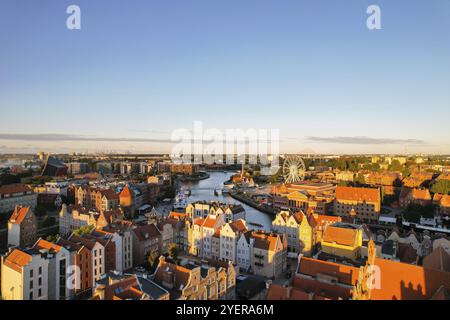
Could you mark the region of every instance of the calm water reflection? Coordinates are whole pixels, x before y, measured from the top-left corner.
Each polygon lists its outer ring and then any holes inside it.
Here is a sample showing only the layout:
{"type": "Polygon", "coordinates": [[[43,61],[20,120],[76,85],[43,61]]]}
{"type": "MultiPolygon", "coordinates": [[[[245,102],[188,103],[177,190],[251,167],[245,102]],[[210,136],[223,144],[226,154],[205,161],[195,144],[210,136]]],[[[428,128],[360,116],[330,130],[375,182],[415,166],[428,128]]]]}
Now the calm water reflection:
{"type": "MultiPolygon", "coordinates": [[[[226,194],[215,196],[214,189],[223,189],[223,182],[228,180],[233,174],[232,172],[222,172],[208,172],[211,178],[196,182],[185,182],[180,185],[184,188],[189,188],[191,191],[191,196],[188,198],[188,202],[192,202],[204,200],[209,201],[218,201],[226,203],[237,203],[242,205],[246,211],[246,221],[261,224],[264,230],[271,230],[272,217],[255,209],[239,202],[226,194]]],[[[249,225],[250,228],[256,228],[250,225],[249,225]]]]}

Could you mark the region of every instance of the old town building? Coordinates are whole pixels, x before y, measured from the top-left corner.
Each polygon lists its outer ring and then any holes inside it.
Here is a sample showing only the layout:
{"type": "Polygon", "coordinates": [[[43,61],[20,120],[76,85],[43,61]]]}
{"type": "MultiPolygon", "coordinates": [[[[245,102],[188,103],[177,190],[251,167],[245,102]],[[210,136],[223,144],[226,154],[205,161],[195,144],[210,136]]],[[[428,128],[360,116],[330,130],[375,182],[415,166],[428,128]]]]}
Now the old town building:
{"type": "Polygon", "coordinates": [[[212,300],[233,299],[235,295],[236,277],[236,272],[231,262],[227,263],[217,263],[203,264],[199,265],[194,262],[190,261],[182,265],[175,264],[167,260],[161,256],[153,281],[160,286],[169,292],[171,300],[212,300]]]}
{"type": "Polygon", "coordinates": [[[94,188],[87,186],[79,186],[75,191],[75,204],[88,209],[93,209],[100,212],[113,210],[119,208],[119,195],[115,193],[113,189],[102,189],[94,188]]]}
{"type": "Polygon", "coordinates": [[[37,204],[37,194],[32,191],[32,189],[27,186],[22,184],[16,185],[8,185],[0,186],[0,213],[8,213],[14,210],[16,206],[20,206],[29,207],[34,210],[37,204]]]}
{"type": "Polygon", "coordinates": [[[25,207],[17,206],[14,210],[11,216],[8,221],[8,245],[11,246],[27,247],[33,245],[37,239],[37,221],[35,215],[30,207],[25,207]]]}
{"type": "Polygon", "coordinates": [[[336,189],[336,197],[334,205],[334,210],[335,214],[344,217],[350,217],[353,210],[356,214],[356,218],[362,221],[378,221],[381,210],[381,194],[379,189],[373,188],[368,188],[348,187],[338,186],[336,189]]]}
{"type": "Polygon", "coordinates": [[[267,233],[260,231],[255,231],[250,234],[253,239],[253,247],[251,259],[251,267],[253,274],[269,278],[279,277],[287,269],[287,246],[288,248],[286,237],[282,234],[267,233]]]}

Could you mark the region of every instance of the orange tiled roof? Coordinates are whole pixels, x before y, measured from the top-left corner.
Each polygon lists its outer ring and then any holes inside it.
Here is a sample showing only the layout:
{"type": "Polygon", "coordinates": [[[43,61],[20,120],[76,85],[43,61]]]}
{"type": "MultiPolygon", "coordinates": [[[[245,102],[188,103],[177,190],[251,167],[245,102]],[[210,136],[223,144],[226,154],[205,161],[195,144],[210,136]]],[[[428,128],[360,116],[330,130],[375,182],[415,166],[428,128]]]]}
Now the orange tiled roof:
{"type": "Polygon", "coordinates": [[[4,261],[5,265],[18,272],[21,272],[22,268],[30,263],[32,259],[32,256],[18,249],[14,249],[14,250],[10,252],[7,256],[4,261]]]}
{"type": "Polygon", "coordinates": [[[51,251],[49,252],[59,253],[62,248],[62,246],[56,244],[45,240],[43,239],[39,239],[35,244],[33,248],[35,248],[39,250],[41,249],[45,249],[51,251]]]}
{"type": "Polygon", "coordinates": [[[16,207],[9,220],[10,223],[19,224],[21,224],[25,218],[28,213],[30,209],[30,207],[28,207],[16,206],[16,207]]]}
{"type": "Polygon", "coordinates": [[[273,251],[277,250],[276,249],[277,241],[280,239],[281,235],[271,234],[259,232],[252,232],[251,236],[254,238],[254,247],[264,250],[273,251]]]}
{"type": "Polygon", "coordinates": [[[202,227],[211,228],[215,228],[219,220],[219,219],[208,216],[204,221],[202,227]]]}
{"type": "Polygon", "coordinates": [[[202,218],[198,218],[194,220],[194,224],[200,226],[202,226],[205,220],[205,219],[202,218]]]}
{"type": "Polygon", "coordinates": [[[342,218],[338,216],[319,215],[315,215],[313,214],[311,215],[310,216],[310,223],[313,227],[320,226],[318,227],[322,227],[326,224],[331,224],[339,222],[342,222],[342,218]]]}
{"type": "Polygon", "coordinates": [[[430,193],[428,189],[415,189],[417,188],[413,189],[412,194],[414,200],[430,200],[432,199],[430,193]]]}
{"type": "Polygon", "coordinates": [[[125,186],[121,192],[120,194],[120,198],[132,198],[132,193],[128,185],[125,185],[125,186]]]}
{"type": "Polygon", "coordinates": [[[168,217],[176,220],[185,220],[187,218],[187,214],[185,213],[181,213],[172,211],[172,213],[171,211],[168,217]]]}
{"type": "Polygon", "coordinates": [[[440,203],[441,206],[444,207],[450,207],[450,195],[444,195],[441,200],[440,203]]]}
{"type": "Polygon", "coordinates": [[[376,258],[374,264],[380,268],[381,278],[380,289],[372,289],[371,296],[371,300],[414,300],[431,299],[436,292],[443,286],[448,290],[450,287],[450,273],[437,270],[429,269],[414,265],[388,260],[376,258]]]}
{"type": "Polygon", "coordinates": [[[336,191],[336,199],[339,200],[361,201],[370,202],[379,202],[381,197],[379,189],[370,188],[348,187],[341,186],[337,186],[336,191]]]}
{"type": "Polygon", "coordinates": [[[356,234],[357,236],[357,229],[343,228],[332,225],[331,225],[326,228],[323,238],[323,241],[330,243],[335,243],[341,245],[353,246],[355,242],[356,234]]]}

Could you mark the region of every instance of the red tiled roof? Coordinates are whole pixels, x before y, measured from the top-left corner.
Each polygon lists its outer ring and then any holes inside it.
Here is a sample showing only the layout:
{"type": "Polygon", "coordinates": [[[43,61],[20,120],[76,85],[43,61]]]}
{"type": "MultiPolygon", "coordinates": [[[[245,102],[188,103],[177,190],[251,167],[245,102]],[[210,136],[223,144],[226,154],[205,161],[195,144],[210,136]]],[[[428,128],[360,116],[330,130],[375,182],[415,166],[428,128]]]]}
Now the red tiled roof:
{"type": "Polygon", "coordinates": [[[305,257],[302,257],[299,264],[299,273],[315,277],[319,274],[323,274],[335,277],[342,283],[349,285],[355,285],[358,279],[359,275],[359,268],[351,266],[336,263],[332,262],[319,260],[305,257]]]}
{"type": "Polygon", "coordinates": [[[118,300],[135,299],[140,298],[143,294],[143,292],[139,290],[139,283],[136,276],[130,276],[112,284],[105,286],[105,291],[104,300],[118,300]]]}
{"type": "Polygon", "coordinates": [[[144,226],[140,226],[134,229],[133,231],[136,235],[140,241],[144,241],[153,238],[160,236],[161,234],[157,227],[153,224],[148,224],[144,226]]]}
{"type": "Polygon", "coordinates": [[[70,241],[81,245],[84,246],[90,250],[92,250],[96,244],[96,240],[90,239],[89,239],[86,237],[81,237],[74,234],[72,234],[69,238],[70,241]]]}
{"type": "Polygon", "coordinates": [[[241,219],[237,219],[239,220],[233,221],[233,222],[229,224],[232,229],[235,233],[238,232],[244,232],[248,231],[248,229],[245,224],[245,221],[241,219]]]}
{"type": "Polygon", "coordinates": [[[266,299],[269,300],[277,301],[282,300],[311,300],[311,296],[307,293],[296,288],[292,287],[284,287],[280,285],[276,284],[271,284],[267,292],[266,299]]]}
{"type": "Polygon", "coordinates": [[[353,288],[352,286],[347,286],[319,281],[315,279],[311,279],[299,276],[295,276],[293,279],[292,284],[298,290],[305,292],[311,293],[315,300],[329,300],[350,299],[352,298],[353,288]]]}
{"type": "Polygon", "coordinates": [[[10,194],[26,192],[31,192],[32,190],[28,186],[21,184],[18,184],[14,185],[8,185],[0,186],[0,194],[10,194]]]}
{"type": "Polygon", "coordinates": [[[174,276],[174,289],[179,290],[188,286],[191,272],[190,270],[184,267],[167,262],[159,263],[155,276],[155,282],[161,285],[163,281],[163,277],[164,273],[171,272],[174,276]]]}

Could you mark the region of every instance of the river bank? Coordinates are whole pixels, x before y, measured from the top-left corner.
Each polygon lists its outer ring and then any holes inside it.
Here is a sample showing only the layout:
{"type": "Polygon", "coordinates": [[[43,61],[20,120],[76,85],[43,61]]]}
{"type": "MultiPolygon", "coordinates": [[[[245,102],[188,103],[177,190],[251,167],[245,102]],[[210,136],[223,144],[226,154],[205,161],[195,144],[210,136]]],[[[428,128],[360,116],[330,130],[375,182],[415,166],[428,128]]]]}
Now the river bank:
{"type": "Polygon", "coordinates": [[[259,204],[256,202],[239,194],[239,193],[234,191],[230,191],[229,194],[232,198],[239,201],[240,202],[244,203],[249,206],[273,217],[276,215],[273,209],[267,206],[259,204]]]}
{"type": "Polygon", "coordinates": [[[200,172],[199,174],[191,176],[179,176],[177,179],[181,182],[194,182],[209,179],[210,177],[210,175],[208,173],[204,172],[200,172]]]}

